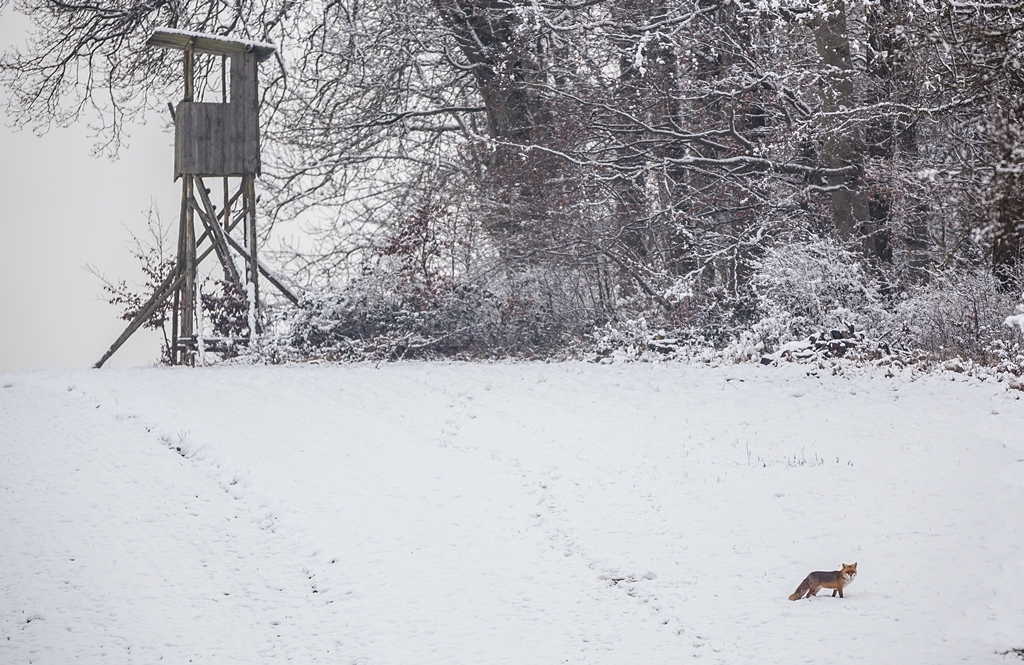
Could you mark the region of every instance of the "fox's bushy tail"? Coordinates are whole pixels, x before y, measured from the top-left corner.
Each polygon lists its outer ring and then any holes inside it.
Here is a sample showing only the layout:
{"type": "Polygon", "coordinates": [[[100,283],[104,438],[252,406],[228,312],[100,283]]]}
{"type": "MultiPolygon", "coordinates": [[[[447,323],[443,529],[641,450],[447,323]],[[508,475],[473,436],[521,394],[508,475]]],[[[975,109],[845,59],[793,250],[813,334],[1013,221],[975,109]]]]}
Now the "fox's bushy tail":
{"type": "Polygon", "coordinates": [[[794,601],[798,600],[804,596],[810,590],[810,586],[809,582],[807,578],[805,578],[798,587],[794,593],[789,596],[789,600],[794,601]]]}

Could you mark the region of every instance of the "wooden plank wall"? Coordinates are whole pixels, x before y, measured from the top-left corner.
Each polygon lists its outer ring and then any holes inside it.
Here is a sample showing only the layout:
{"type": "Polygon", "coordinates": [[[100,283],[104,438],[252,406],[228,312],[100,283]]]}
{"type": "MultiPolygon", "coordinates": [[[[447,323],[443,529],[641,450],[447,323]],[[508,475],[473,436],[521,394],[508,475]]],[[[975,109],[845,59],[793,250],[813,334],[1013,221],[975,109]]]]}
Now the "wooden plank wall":
{"type": "Polygon", "coordinates": [[[205,176],[238,176],[260,173],[257,79],[257,64],[255,56],[249,53],[231,55],[231,99],[229,103],[210,103],[180,102],[176,108],[175,165],[175,179],[184,173],[205,176]]]}
{"type": "Polygon", "coordinates": [[[240,138],[242,157],[246,174],[257,174],[261,173],[258,110],[259,106],[258,87],[258,64],[254,53],[243,53],[231,57],[231,102],[238,106],[238,124],[244,129],[240,138]]]}

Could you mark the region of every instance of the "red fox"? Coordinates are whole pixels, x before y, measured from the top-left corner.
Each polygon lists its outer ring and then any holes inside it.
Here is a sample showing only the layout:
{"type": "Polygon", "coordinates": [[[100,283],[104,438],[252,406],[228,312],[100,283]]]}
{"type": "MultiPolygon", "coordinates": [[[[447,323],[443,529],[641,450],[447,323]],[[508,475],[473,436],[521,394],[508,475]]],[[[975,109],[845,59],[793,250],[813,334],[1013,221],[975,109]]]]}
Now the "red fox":
{"type": "Polygon", "coordinates": [[[818,571],[810,573],[801,583],[793,594],[789,596],[789,600],[794,601],[802,598],[815,596],[821,588],[833,588],[833,598],[838,593],[839,597],[843,598],[843,589],[851,583],[857,574],[857,563],[848,565],[843,562],[841,570],[828,572],[818,571]]]}

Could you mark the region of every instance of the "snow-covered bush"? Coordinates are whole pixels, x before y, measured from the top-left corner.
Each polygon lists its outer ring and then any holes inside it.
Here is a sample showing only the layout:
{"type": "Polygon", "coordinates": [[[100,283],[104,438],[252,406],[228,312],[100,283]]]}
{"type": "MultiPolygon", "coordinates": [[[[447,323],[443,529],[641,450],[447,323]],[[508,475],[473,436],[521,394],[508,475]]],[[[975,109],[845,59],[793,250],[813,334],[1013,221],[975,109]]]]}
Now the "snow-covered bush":
{"type": "Polygon", "coordinates": [[[338,292],[320,293],[307,297],[291,320],[286,344],[302,357],[336,360],[391,359],[478,351],[490,323],[496,319],[492,294],[463,285],[449,285],[434,289],[416,288],[392,273],[368,269],[338,292]]]}
{"type": "Polygon", "coordinates": [[[591,360],[604,361],[659,359],[669,359],[678,357],[687,347],[687,343],[662,329],[652,330],[645,318],[641,317],[618,322],[608,323],[595,329],[592,335],[592,347],[587,355],[591,360]]]}
{"type": "Polygon", "coordinates": [[[980,270],[956,271],[938,276],[927,284],[911,291],[908,296],[896,306],[893,336],[902,338],[907,346],[924,351],[937,358],[961,357],[985,364],[999,363],[1008,356],[1012,359],[1024,340],[1021,331],[1006,325],[1006,312],[1013,310],[1016,298],[1000,289],[999,281],[990,272],[980,270]]]}
{"type": "Polygon", "coordinates": [[[882,294],[881,276],[867,270],[859,256],[830,240],[813,240],[766,248],[737,290],[665,274],[646,277],[653,289],[614,293],[612,309],[600,310],[579,297],[577,268],[569,265],[523,268],[471,279],[467,273],[449,269],[451,253],[460,245],[428,226],[433,217],[416,216],[383,246],[375,262],[367,262],[359,276],[334,290],[308,293],[300,308],[275,327],[277,337],[256,355],[271,362],[290,359],[371,360],[410,358],[538,358],[585,357],[600,361],[674,359],[686,358],[708,362],[745,362],[772,359],[805,360],[836,357],[875,360],[897,354],[902,362],[959,357],[1019,376],[1024,365],[1021,331],[1005,324],[1016,302],[984,271],[951,272],[901,295],[882,294]]]}
{"type": "Polygon", "coordinates": [[[366,268],[362,275],[338,291],[308,296],[291,319],[285,341],[291,353],[299,357],[341,360],[435,357],[485,358],[500,357],[547,357],[568,353],[583,337],[583,332],[550,297],[551,284],[539,285],[531,275],[522,273],[493,284],[492,289],[480,284],[460,281],[435,283],[431,288],[387,270],[366,268]]]}
{"type": "Polygon", "coordinates": [[[876,326],[885,316],[877,288],[855,255],[831,240],[821,239],[768,248],[756,264],[750,286],[756,297],[760,318],[748,331],[768,350],[786,342],[829,329],[845,329],[851,325],[859,330],[876,326]]]}

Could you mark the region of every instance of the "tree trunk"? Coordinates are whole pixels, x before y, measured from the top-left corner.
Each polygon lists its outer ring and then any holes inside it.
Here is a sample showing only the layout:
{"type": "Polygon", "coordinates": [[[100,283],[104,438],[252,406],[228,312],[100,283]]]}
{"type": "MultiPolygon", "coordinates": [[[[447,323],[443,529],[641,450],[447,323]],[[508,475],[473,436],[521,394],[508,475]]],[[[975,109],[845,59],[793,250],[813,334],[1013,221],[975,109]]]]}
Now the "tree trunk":
{"type": "MultiPolygon", "coordinates": [[[[852,109],[855,104],[852,66],[844,0],[826,0],[824,13],[816,15],[813,28],[819,59],[820,82],[819,91],[822,104],[822,160],[827,168],[840,168],[852,165],[857,167],[857,174],[828,176],[827,181],[831,191],[833,222],[841,239],[850,240],[863,233],[862,227],[869,219],[868,203],[862,180],[863,164],[863,143],[856,127],[840,115],[845,110],[852,109]]],[[[873,234],[869,233],[865,239],[865,251],[875,254],[873,234]]]]}
{"type": "Polygon", "coordinates": [[[512,254],[521,254],[516,245],[532,245],[538,240],[529,236],[543,235],[551,230],[544,222],[550,207],[552,184],[558,180],[559,164],[553,156],[543,151],[531,150],[531,146],[548,144],[552,127],[552,114],[543,98],[534,86],[545,74],[542,61],[542,41],[528,18],[537,6],[527,0],[433,0],[442,18],[452,31],[462,53],[471,65],[479,93],[485,105],[489,135],[496,143],[487,164],[488,185],[494,197],[494,209],[485,222],[486,229],[512,254]]]}

